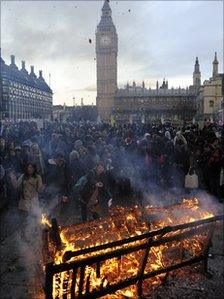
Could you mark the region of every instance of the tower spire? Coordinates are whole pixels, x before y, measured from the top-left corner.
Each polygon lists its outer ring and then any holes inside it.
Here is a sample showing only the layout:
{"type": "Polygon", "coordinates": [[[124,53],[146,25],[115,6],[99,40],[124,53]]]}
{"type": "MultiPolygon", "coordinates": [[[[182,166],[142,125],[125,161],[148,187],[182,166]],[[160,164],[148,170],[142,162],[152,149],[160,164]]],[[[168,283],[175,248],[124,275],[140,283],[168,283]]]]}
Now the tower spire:
{"type": "Polygon", "coordinates": [[[102,8],[102,12],[103,14],[107,14],[110,13],[111,15],[111,9],[109,4],[109,0],[105,0],[104,3],[103,7],[102,8]]]}
{"type": "Polygon", "coordinates": [[[197,74],[195,73],[200,73],[200,67],[198,57],[196,57],[194,69],[194,73],[197,74]]]}
{"type": "Polygon", "coordinates": [[[200,66],[198,57],[196,57],[194,68],[193,77],[193,85],[199,87],[201,84],[201,77],[200,66]]]}
{"type": "Polygon", "coordinates": [[[105,0],[101,10],[101,18],[96,31],[96,55],[97,77],[97,106],[99,115],[102,120],[109,119],[114,112],[115,104],[115,97],[117,90],[117,65],[118,43],[118,39],[115,26],[112,19],[112,11],[109,4],[109,0],[105,0]]]}
{"type": "Polygon", "coordinates": [[[217,52],[215,52],[215,54],[213,64],[213,78],[215,78],[218,74],[218,63],[217,56],[217,52]]]}
{"type": "Polygon", "coordinates": [[[112,11],[108,0],[104,0],[106,1],[104,3],[101,11],[102,11],[101,19],[99,25],[98,23],[98,28],[101,27],[101,28],[110,27],[114,27],[114,25],[112,19],[112,11]]]}

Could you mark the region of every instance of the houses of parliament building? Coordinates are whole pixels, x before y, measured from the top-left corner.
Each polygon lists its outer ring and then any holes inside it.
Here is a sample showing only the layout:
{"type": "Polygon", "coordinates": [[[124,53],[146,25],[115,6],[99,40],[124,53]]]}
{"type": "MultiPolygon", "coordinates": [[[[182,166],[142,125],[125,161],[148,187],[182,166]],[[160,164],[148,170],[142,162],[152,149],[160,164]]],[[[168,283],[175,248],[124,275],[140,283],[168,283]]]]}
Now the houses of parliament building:
{"type": "Polygon", "coordinates": [[[30,74],[27,70],[25,65],[25,61],[22,61],[22,66],[20,70],[15,62],[15,56],[11,54],[11,61],[10,65],[7,65],[0,55],[0,90],[1,94],[0,101],[0,120],[3,119],[25,120],[38,118],[41,119],[50,119],[52,115],[52,99],[53,93],[51,89],[46,82],[40,69],[38,77],[34,71],[34,66],[31,66],[30,74]]]}
{"type": "Polygon", "coordinates": [[[101,19],[97,27],[96,34],[96,50],[97,72],[97,97],[96,101],[99,115],[103,120],[113,118],[131,119],[129,118],[138,119],[143,117],[150,120],[154,120],[162,118],[172,120],[192,120],[196,113],[196,97],[201,85],[201,76],[199,62],[198,58],[196,58],[193,75],[193,80],[192,85],[185,89],[181,88],[169,88],[168,83],[165,78],[160,86],[157,80],[156,89],[146,88],[144,81],[140,86],[136,85],[135,81],[130,85],[128,84],[120,89],[117,84],[117,65],[118,43],[118,38],[115,26],[112,19],[112,12],[108,1],[106,0],[103,5],[101,19]]]}

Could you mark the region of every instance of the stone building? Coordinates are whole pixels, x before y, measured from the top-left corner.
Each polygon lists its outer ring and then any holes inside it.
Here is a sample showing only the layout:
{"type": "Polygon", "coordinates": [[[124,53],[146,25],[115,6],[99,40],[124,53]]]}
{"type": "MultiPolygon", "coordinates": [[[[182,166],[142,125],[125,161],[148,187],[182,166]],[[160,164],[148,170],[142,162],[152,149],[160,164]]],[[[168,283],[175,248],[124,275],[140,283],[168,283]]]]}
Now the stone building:
{"type": "Polygon", "coordinates": [[[52,113],[52,99],[53,93],[51,89],[43,78],[42,71],[39,71],[39,77],[37,77],[34,71],[34,66],[31,66],[31,70],[29,74],[25,66],[25,61],[22,61],[22,66],[20,70],[15,63],[15,56],[11,54],[11,62],[8,66],[2,58],[1,59],[1,118],[16,119],[32,119],[36,118],[47,119],[51,117],[52,113]]]}
{"type": "Polygon", "coordinates": [[[168,81],[164,81],[160,87],[157,81],[155,89],[147,88],[144,82],[138,87],[134,80],[132,85],[127,84],[124,88],[118,88],[117,83],[117,66],[118,44],[118,38],[115,26],[112,19],[112,12],[108,1],[106,0],[102,8],[102,15],[96,31],[96,49],[97,71],[97,103],[98,113],[101,119],[118,118],[124,119],[130,117],[137,119],[144,117],[150,120],[163,118],[173,120],[191,120],[196,112],[196,96],[201,84],[201,76],[198,58],[196,58],[195,66],[193,76],[193,85],[185,89],[181,88],[168,88],[168,81]]]}
{"type": "Polygon", "coordinates": [[[213,63],[212,76],[209,80],[205,80],[199,90],[199,93],[197,97],[197,117],[199,120],[208,119],[214,120],[217,119],[218,115],[223,108],[222,107],[222,101],[224,89],[224,74],[219,73],[218,70],[218,65],[217,54],[215,51],[215,55],[213,63]]]}
{"type": "Polygon", "coordinates": [[[90,105],[72,106],[68,106],[64,105],[54,105],[53,108],[53,120],[61,122],[68,121],[96,121],[97,119],[97,110],[96,105],[90,105]]]}
{"type": "Polygon", "coordinates": [[[144,87],[144,81],[141,86],[136,86],[134,82],[131,88],[128,83],[124,89],[118,89],[115,98],[115,108],[113,109],[113,113],[116,118],[129,119],[131,115],[131,117],[136,120],[144,118],[148,120],[160,120],[161,118],[169,120],[192,120],[195,113],[195,95],[193,91],[189,88],[185,89],[181,88],[174,89],[174,88],[163,87],[165,80],[164,80],[162,85],[158,88],[154,89],[144,87]]]}
{"type": "Polygon", "coordinates": [[[118,39],[115,27],[112,20],[112,12],[109,5],[108,1],[105,1],[102,10],[102,14],[101,19],[97,27],[96,34],[96,50],[97,72],[97,96],[96,103],[98,108],[98,112],[102,119],[108,118],[115,106],[115,97],[117,90],[117,63],[118,43],[118,39]]]}
{"type": "MultiPolygon", "coordinates": [[[[218,119],[219,123],[223,125],[224,123],[224,99],[222,96],[221,103],[221,108],[218,112],[218,119]]],[[[224,83],[223,81],[223,85],[224,87],[224,83]]],[[[222,93],[223,95],[223,92],[222,93]]]]}

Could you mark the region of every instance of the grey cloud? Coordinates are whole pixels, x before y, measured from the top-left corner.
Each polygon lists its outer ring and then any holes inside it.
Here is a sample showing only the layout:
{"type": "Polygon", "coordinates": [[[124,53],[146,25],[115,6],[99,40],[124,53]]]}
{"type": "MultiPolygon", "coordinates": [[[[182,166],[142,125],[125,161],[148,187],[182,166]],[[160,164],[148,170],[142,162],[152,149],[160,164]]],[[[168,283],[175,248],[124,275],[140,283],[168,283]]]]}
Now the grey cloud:
{"type": "Polygon", "coordinates": [[[96,90],[96,85],[89,85],[91,86],[87,86],[82,90],[93,92],[97,91],[96,90]]]}
{"type": "MultiPolygon", "coordinates": [[[[204,76],[208,76],[210,73],[212,57],[216,49],[221,56],[222,52],[222,43],[220,41],[223,35],[223,30],[219,24],[222,24],[221,3],[217,3],[205,2],[166,2],[157,1],[152,3],[152,6],[143,17],[140,22],[134,23],[135,25],[128,33],[125,26],[121,33],[120,38],[121,51],[120,52],[121,59],[119,61],[122,66],[129,64],[130,66],[130,61],[140,64],[136,76],[140,77],[142,73],[145,77],[154,75],[167,76],[176,76],[187,75],[191,76],[194,64],[195,56],[199,56],[201,62],[204,76]],[[125,52],[123,43],[130,44],[130,50],[125,52]],[[130,37],[130,32],[134,33],[132,39],[130,37]],[[216,14],[216,19],[211,17],[216,14]],[[127,34],[129,39],[124,39],[127,34]],[[140,25],[145,24],[145,27],[140,25]]],[[[222,68],[222,55],[219,60],[222,68]]]]}
{"type": "MultiPolygon", "coordinates": [[[[79,59],[84,60],[88,57],[94,56],[94,44],[89,45],[88,39],[94,37],[93,25],[95,22],[89,18],[89,24],[85,21],[84,12],[85,11],[87,15],[90,15],[90,6],[93,4],[84,6],[82,2],[77,4],[79,7],[81,3],[84,9],[81,14],[77,14],[74,7],[68,2],[64,2],[64,6],[62,2],[44,2],[40,3],[34,2],[30,6],[31,2],[23,2],[15,3],[13,7],[15,13],[22,16],[21,18],[13,18],[11,10],[10,8],[10,12],[3,8],[3,15],[7,21],[2,23],[3,33],[2,31],[3,48],[3,52],[15,48],[19,49],[23,56],[27,56],[30,60],[55,59],[62,59],[67,60],[71,59],[75,60],[79,59]],[[11,43],[4,44],[4,36],[11,35],[11,43]],[[12,24],[7,28],[9,20],[12,18],[12,24]],[[24,8],[26,8],[26,13],[24,16],[24,8]],[[38,5],[40,5],[40,11],[38,11],[38,5]],[[84,21],[85,26],[82,25],[84,21]]],[[[12,3],[7,4],[12,6],[12,3]]]]}
{"type": "Polygon", "coordinates": [[[78,91],[78,92],[83,91],[92,92],[96,92],[96,85],[90,85],[83,88],[77,89],[72,89],[73,92],[78,91]]]}
{"type": "MultiPolygon", "coordinates": [[[[110,1],[113,13],[113,19],[117,29],[119,42],[118,63],[118,70],[121,82],[133,79],[140,81],[145,78],[164,77],[192,76],[193,67],[195,56],[199,56],[203,78],[210,76],[211,70],[211,62],[213,58],[214,51],[218,52],[221,70],[223,59],[222,55],[223,33],[222,25],[223,21],[222,11],[223,3],[216,1],[110,1]]],[[[95,30],[100,18],[103,1],[1,1],[1,42],[3,58],[7,58],[11,54],[15,54],[18,59],[24,59],[39,65],[55,65],[55,72],[60,73],[69,86],[79,75],[80,65],[90,65],[86,68],[84,82],[88,75],[96,73],[92,63],[95,56],[95,30]],[[91,45],[88,41],[89,37],[93,41],[91,45]]],[[[90,81],[77,87],[77,91],[95,91],[95,85],[90,81]]],[[[54,69],[51,69],[53,78],[54,69]]]]}

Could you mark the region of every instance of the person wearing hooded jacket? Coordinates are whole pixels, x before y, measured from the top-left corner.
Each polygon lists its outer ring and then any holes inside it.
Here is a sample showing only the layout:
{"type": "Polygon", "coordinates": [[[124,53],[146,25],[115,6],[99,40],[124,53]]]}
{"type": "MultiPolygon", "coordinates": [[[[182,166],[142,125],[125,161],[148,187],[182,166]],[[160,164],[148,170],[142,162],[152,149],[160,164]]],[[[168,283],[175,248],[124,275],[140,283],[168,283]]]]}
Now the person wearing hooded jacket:
{"type": "Polygon", "coordinates": [[[112,203],[111,195],[105,174],[105,168],[103,163],[99,162],[95,168],[91,170],[88,174],[80,178],[76,184],[75,183],[74,189],[79,193],[80,197],[80,201],[81,213],[82,221],[87,221],[87,215],[89,211],[94,220],[98,219],[101,215],[101,207],[106,216],[108,205],[104,203],[107,202],[112,203]]]}
{"type": "Polygon", "coordinates": [[[187,146],[187,141],[183,135],[182,135],[181,131],[179,131],[175,134],[177,135],[174,137],[174,145],[178,144],[176,143],[180,144],[184,144],[186,150],[187,146]]]}

